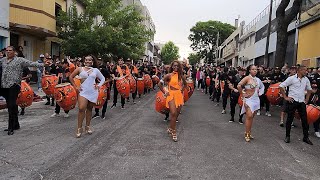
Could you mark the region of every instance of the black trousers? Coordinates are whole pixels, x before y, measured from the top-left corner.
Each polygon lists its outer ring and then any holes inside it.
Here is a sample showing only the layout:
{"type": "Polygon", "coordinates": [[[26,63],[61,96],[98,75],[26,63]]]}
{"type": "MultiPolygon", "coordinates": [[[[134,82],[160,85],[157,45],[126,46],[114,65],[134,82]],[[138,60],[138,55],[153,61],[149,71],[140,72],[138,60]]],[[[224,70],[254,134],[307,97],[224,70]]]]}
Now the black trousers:
{"type": "Polygon", "coordinates": [[[235,109],[238,103],[239,94],[235,93],[231,93],[230,97],[230,101],[231,115],[232,119],[234,119],[235,111],[235,109]]]}
{"type": "Polygon", "coordinates": [[[289,103],[288,101],[287,108],[287,114],[286,131],[286,136],[289,137],[290,137],[291,126],[293,121],[296,110],[297,110],[300,116],[302,125],[304,138],[307,138],[308,136],[309,124],[308,126],[307,120],[306,105],[305,103],[301,103],[294,101],[293,103],[289,103]]]}
{"type": "MultiPolygon", "coordinates": [[[[107,108],[108,100],[106,100],[102,108],[102,116],[106,116],[105,115],[107,108]]],[[[99,111],[100,109],[99,108],[95,108],[95,112],[98,116],[99,115],[99,111]]]]}
{"type": "MultiPolygon", "coordinates": [[[[114,89],[114,95],[113,104],[116,105],[117,104],[117,100],[119,92],[118,91],[116,87],[116,81],[114,81],[114,87],[113,85],[114,89]]],[[[123,107],[125,104],[125,97],[124,99],[121,95],[121,106],[123,107]]]]}
{"type": "Polygon", "coordinates": [[[2,91],[1,94],[6,99],[7,109],[8,107],[9,116],[8,129],[10,130],[19,129],[20,127],[20,125],[18,119],[18,106],[16,103],[17,98],[19,93],[20,93],[20,86],[16,84],[9,88],[2,88],[1,91],[2,91]]]}
{"type": "Polygon", "coordinates": [[[213,95],[214,85],[210,85],[209,88],[209,95],[212,96],[213,95]]]}
{"type": "Polygon", "coordinates": [[[203,79],[200,79],[198,82],[198,85],[197,86],[199,90],[200,86],[203,90],[203,79]]]}
{"type": "Polygon", "coordinates": [[[55,99],[52,97],[46,96],[47,102],[51,103],[50,102],[50,98],[53,105],[55,99]]]}
{"type": "Polygon", "coordinates": [[[266,111],[269,112],[270,110],[270,103],[266,95],[264,94],[259,97],[260,99],[260,108],[261,110],[264,106],[265,104],[266,106],[266,111]]]}
{"type": "MultiPolygon", "coordinates": [[[[60,114],[60,111],[61,107],[57,104],[59,103],[56,103],[55,112],[56,114],[60,114]]],[[[63,111],[67,114],[70,112],[68,111],[63,111]]]]}
{"type": "Polygon", "coordinates": [[[223,108],[225,111],[227,104],[228,99],[227,101],[229,94],[230,96],[230,91],[226,90],[225,89],[222,95],[223,101],[223,108]]]}
{"type": "Polygon", "coordinates": [[[220,101],[221,91],[221,89],[219,87],[217,88],[214,87],[213,92],[213,96],[212,101],[214,101],[216,99],[218,103],[220,101]]]}

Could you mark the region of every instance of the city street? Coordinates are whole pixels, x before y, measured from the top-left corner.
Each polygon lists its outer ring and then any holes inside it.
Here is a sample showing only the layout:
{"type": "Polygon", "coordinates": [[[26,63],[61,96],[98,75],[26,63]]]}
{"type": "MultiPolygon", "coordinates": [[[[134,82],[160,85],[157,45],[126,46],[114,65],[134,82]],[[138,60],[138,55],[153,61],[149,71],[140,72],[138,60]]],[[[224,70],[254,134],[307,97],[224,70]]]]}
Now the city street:
{"type": "MultiPolygon", "coordinates": [[[[269,117],[263,116],[257,117],[253,127],[253,134],[255,139],[247,144],[244,139],[244,126],[237,123],[229,123],[229,114],[221,115],[221,107],[215,107],[208,97],[199,91],[196,91],[184,108],[179,118],[178,131],[178,142],[173,142],[166,133],[167,122],[163,122],[164,116],[154,111],[154,91],[145,96],[135,105],[128,103],[125,110],[121,110],[120,106],[111,110],[109,105],[105,121],[99,118],[92,120],[94,131],[93,135],[83,135],[80,139],[75,139],[76,121],[76,110],[72,110],[69,118],[60,117],[56,118],[49,118],[54,111],[54,107],[44,105],[45,101],[36,103],[26,109],[26,115],[20,118],[21,129],[16,131],[13,136],[7,136],[3,130],[7,125],[7,110],[0,110],[0,179],[118,179],[255,179],[286,179],[290,180],[299,179],[320,179],[319,165],[320,161],[320,140],[315,138],[313,134],[313,126],[310,127],[310,138],[315,145],[311,146],[302,142],[302,135],[301,124],[297,123],[298,127],[292,129],[291,144],[284,143],[284,129],[278,126],[278,116],[269,117]]],[[[272,106],[272,113],[278,114],[278,108],[272,106]]]]}

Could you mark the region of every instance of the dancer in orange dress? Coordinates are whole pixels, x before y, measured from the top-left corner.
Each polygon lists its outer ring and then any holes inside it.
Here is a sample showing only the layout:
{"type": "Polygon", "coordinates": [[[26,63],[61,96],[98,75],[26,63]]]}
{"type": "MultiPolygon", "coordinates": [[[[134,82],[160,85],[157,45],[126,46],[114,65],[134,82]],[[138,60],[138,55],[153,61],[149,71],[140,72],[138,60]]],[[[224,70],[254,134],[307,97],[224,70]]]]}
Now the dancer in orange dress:
{"type": "Polygon", "coordinates": [[[169,108],[170,112],[170,126],[167,130],[167,131],[171,136],[173,141],[177,142],[176,123],[176,122],[182,107],[184,103],[183,94],[184,87],[188,87],[187,86],[186,80],[183,74],[183,69],[181,63],[176,60],[171,63],[169,73],[160,81],[159,86],[160,90],[165,94],[166,98],[166,107],[169,108]],[[168,88],[165,88],[164,85],[168,85],[168,88]]]}

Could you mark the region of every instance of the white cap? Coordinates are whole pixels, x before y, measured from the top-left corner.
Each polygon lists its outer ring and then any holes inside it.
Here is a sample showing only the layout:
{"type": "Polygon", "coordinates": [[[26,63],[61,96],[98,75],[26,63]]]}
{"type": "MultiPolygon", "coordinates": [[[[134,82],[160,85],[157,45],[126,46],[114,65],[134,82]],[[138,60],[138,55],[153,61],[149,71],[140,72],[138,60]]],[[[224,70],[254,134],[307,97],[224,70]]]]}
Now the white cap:
{"type": "Polygon", "coordinates": [[[40,54],[40,58],[44,58],[45,56],[42,54],[40,54]]]}

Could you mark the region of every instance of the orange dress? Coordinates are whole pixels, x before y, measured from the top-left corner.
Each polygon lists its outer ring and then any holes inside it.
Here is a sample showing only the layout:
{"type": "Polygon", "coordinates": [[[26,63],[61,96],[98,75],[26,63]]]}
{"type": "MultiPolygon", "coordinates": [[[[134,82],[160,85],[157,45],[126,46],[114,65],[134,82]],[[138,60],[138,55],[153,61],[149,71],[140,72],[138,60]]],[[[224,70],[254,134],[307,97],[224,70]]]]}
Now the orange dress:
{"type": "Polygon", "coordinates": [[[178,108],[180,106],[184,105],[184,99],[183,94],[181,90],[182,88],[182,84],[178,79],[178,73],[175,72],[171,74],[171,79],[168,85],[169,96],[167,96],[166,101],[166,107],[169,108],[169,102],[173,100],[174,100],[176,108],[178,108]],[[172,87],[179,90],[172,90],[171,87],[172,87]]]}

